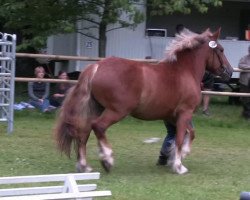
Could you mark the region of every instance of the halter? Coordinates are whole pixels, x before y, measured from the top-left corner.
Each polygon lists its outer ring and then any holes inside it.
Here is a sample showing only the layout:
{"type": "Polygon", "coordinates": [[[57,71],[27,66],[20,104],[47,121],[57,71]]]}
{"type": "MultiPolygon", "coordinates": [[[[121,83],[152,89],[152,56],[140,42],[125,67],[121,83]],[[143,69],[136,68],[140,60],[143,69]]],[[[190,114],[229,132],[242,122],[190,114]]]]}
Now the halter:
{"type": "Polygon", "coordinates": [[[218,48],[218,46],[216,42],[217,41],[210,41],[209,43],[209,47],[213,49],[213,64],[214,62],[214,55],[215,53],[218,58],[220,63],[220,67],[218,71],[219,71],[219,76],[225,81],[229,81],[230,77],[231,79],[232,72],[228,70],[226,66],[225,66],[221,57],[221,52],[218,48]]]}

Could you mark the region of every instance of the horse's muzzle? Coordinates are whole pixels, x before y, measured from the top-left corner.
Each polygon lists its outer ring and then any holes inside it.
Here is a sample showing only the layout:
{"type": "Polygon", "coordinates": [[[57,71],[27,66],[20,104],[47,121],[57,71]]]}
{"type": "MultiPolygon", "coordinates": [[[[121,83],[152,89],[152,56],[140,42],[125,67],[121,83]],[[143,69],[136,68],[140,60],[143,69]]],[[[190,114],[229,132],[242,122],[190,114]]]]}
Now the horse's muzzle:
{"type": "Polygon", "coordinates": [[[222,79],[223,81],[228,82],[232,76],[233,72],[233,68],[230,66],[228,67],[222,66],[220,71],[219,75],[222,79]]]}

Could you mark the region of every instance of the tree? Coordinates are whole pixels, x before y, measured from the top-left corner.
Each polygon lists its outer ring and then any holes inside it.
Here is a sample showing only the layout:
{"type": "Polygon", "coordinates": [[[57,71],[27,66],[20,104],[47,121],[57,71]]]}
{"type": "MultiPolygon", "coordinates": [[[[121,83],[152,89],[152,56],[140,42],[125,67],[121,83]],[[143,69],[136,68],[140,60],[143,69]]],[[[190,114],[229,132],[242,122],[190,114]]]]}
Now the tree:
{"type": "Polygon", "coordinates": [[[0,0],[0,15],[2,26],[9,31],[16,32],[17,30],[21,32],[22,38],[22,42],[19,48],[24,49],[30,46],[34,47],[38,49],[45,46],[47,37],[54,34],[62,33],[73,32],[76,20],[76,15],[81,12],[80,8],[77,5],[78,1],[74,0],[67,1],[55,0],[56,1],[46,0],[41,1],[39,0],[31,0],[33,1],[25,0],[0,0]]]}
{"type": "Polygon", "coordinates": [[[209,6],[213,6],[217,7],[218,6],[222,6],[222,0],[149,0],[147,1],[151,9],[151,15],[166,15],[171,14],[175,12],[179,12],[187,14],[191,13],[192,8],[193,9],[197,9],[199,12],[203,13],[206,13],[208,10],[209,6]]]}
{"type": "Polygon", "coordinates": [[[19,30],[21,33],[23,38],[19,49],[24,49],[30,46],[34,47],[38,49],[43,47],[46,43],[46,38],[51,35],[55,35],[61,33],[66,33],[77,32],[86,36],[99,40],[99,57],[105,57],[106,43],[107,42],[106,35],[107,32],[115,29],[127,27],[134,27],[144,20],[144,14],[136,6],[136,4],[142,4],[146,6],[150,6],[152,15],[158,14],[159,15],[169,14],[178,11],[176,12],[190,13],[193,8],[197,9],[201,12],[206,12],[209,6],[209,5],[216,6],[222,5],[222,0],[148,0],[64,0],[31,0],[0,0],[0,24],[9,30],[19,30]],[[90,25],[81,30],[79,30],[76,23],[81,20],[88,21],[90,25]],[[96,28],[98,31],[98,37],[87,33],[88,28],[96,28]],[[112,29],[108,29],[108,25],[115,24],[115,28],[112,29]]]}
{"type": "Polygon", "coordinates": [[[138,9],[133,5],[141,0],[134,0],[134,4],[129,0],[92,0],[88,0],[84,1],[86,6],[84,10],[83,9],[84,14],[82,14],[80,20],[84,20],[90,22],[90,26],[83,29],[85,30],[77,30],[77,32],[83,35],[90,37],[99,41],[99,57],[105,57],[107,37],[106,39],[106,33],[115,29],[123,28],[128,27],[134,27],[140,23],[144,20],[144,14],[138,9]],[[86,32],[90,27],[98,29],[98,38],[86,32]],[[111,29],[107,29],[109,24],[116,24],[116,27],[111,29]],[[125,13],[126,15],[125,19],[121,16],[125,13]]]}

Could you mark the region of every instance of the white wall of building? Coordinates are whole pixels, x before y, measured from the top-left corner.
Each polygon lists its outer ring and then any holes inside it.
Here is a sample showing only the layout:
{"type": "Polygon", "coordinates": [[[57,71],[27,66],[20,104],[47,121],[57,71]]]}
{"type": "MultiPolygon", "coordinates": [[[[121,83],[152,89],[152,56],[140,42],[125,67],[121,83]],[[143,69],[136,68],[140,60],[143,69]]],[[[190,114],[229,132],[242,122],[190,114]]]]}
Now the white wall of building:
{"type": "MultiPolygon", "coordinates": [[[[173,38],[169,37],[151,37],[145,36],[146,25],[145,22],[140,24],[134,29],[126,28],[118,29],[111,31],[107,33],[107,39],[106,56],[115,56],[127,58],[132,59],[143,59],[147,56],[151,56],[153,59],[157,59],[161,60],[164,56],[164,52],[166,47],[173,38]]],[[[79,34],[75,33],[76,34],[59,35],[50,37],[48,40],[48,54],[67,55],[93,57],[98,57],[98,40],[79,34]]],[[[233,67],[237,67],[239,59],[243,56],[247,54],[247,49],[250,44],[250,41],[226,40],[219,40],[225,50],[225,54],[233,67]]],[[[67,70],[68,72],[77,71],[81,71],[85,66],[92,62],[74,61],[68,62],[56,62],[56,71],[62,68],[67,70]]],[[[95,37],[97,37],[98,30],[93,28],[88,31],[95,37]]],[[[84,27],[88,26],[87,22],[82,22],[77,25],[80,27],[84,27]]],[[[235,72],[234,76],[236,77],[239,75],[235,72]]],[[[112,28],[117,25],[113,25],[108,28],[112,28]]],[[[142,5],[141,8],[143,10],[145,9],[142,5]]]]}

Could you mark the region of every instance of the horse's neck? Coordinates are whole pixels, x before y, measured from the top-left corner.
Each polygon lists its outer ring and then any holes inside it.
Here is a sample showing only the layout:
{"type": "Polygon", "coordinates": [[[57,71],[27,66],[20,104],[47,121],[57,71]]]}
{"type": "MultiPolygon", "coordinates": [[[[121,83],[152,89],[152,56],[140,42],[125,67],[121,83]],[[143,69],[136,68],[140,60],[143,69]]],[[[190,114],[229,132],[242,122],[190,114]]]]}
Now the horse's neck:
{"type": "Polygon", "coordinates": [[[183,68],[187,68],[189,70],[196,81],[198,83],[200,83],[202,80],[203,76],[205,72],[206,62],[206,58],[204,54],[201,50],[202,49],[195,49],[197,50],[190,51],[188,50],[183,52],[178,55],[180,64],[183,68]]]}

